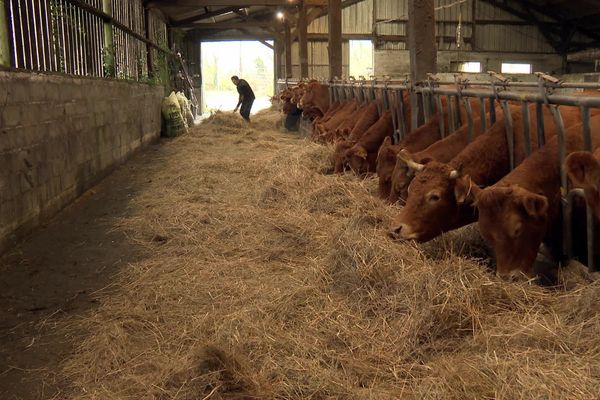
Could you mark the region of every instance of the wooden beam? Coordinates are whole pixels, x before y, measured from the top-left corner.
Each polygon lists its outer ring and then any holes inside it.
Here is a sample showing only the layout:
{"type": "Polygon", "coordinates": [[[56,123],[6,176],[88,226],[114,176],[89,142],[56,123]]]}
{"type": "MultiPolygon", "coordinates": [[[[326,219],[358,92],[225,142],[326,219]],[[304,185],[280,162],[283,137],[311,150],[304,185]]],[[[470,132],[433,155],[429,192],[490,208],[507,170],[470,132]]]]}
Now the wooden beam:
{"type": "Polygon", "coordinates": [[[294,5],[299,3],[299,0],[292,0],[291,2],[286,0],[154,0],[148,3],[149,6],[189,7],[221,6],[236,6],[240,7],[261,6],[279,6],[294,5]]]}
{"type": "Polygon", "coordinates": [[[238,29],[243,32],[249,36],[254,38],[259,42],[267,47],[272,50],[274,50],[274,46],[270,44],[263,39],[259,36],[254,35],[253,33],[245,29],[238,29]]]}
{"type": "Polygon", "coordinates": [[[329,39],[328,44],[329,66],[329,78],[332,79],[337,76],[341,78],[343,72],[342,67],[342,59],[343,55],[342,50],[342,15],[341,0],[328,0],[328,11],[329,39]]]}
{"type": "Polygon", "coordinates": [[[226,7],[215,10],[209,12],[201,13],[197,14],[197,15],[178,20],[173,21],[173,26],[178,27],[187,24],[202,20],[212,18],[224,14],[238,11],[240,8],[237,6],[230,7],[226,7]]]}
{"type": "Polygon", "coordinates": [[[275,43],[274,58],[274,62],[275,80],[284,78],[283,68],[283,64],[282,57],[284,50],[284,44],[282,40],[275,39],[274,45],[275,43]]]}
{"type": "Polygon", "coordinates": [[[289,24],[286,20],[285,25],[284,41],[285,47],[285,68],[286,78],[291,78],[293,73],[292,70],[292,49],[291,32],[289,24]]]}
{"type": "MultiPolygon", "coordinates": [[[[307,15],[307,26],[311,24],[315,19],[328,15],[328,9],[325,5],[325,7],[317,7],[312,9],[307,15]]],[[[342,9],[346,8],[364,1],[365,0],[343,0],[342,3],[342,9]]],[[[298,37],[298,29],[296,28],[292,33],[292,41],[295,41],[298,37]]],[[[311,5],[306,2],[305,0],[305,5],[311,5]]]]}
{"type": "Polygon", "coordinates": [[[409,19],[408,28],[408,44],[410,55],[410,64],[411,78],[416,82],[425,80],[427,77],[427,73],[437,73],[437,51],[435,29],[434,0],[409,0],[408,5],[408,15],[409,19]]]}
{"type": "Polygon", "coordinates": [[[242,22],[225,22],[209,23],[187,24],[179,27],[186,28],[191,28],[191,30],[198,30],[215,29],[219,30],[236,29],[240,29],[256,27],[263,28],[269,28],[273,26],[273,23],[269,21],[246,21],[242,22]]]}
{"type": "Polygon", "coordinates": [[[305,5],[301,5],[298,14],[298,23],[297,27],[299,35],[299,51],[300,73],[300,78],[308,78],[308,57],[307,34],[307,11],[305,5]]]}

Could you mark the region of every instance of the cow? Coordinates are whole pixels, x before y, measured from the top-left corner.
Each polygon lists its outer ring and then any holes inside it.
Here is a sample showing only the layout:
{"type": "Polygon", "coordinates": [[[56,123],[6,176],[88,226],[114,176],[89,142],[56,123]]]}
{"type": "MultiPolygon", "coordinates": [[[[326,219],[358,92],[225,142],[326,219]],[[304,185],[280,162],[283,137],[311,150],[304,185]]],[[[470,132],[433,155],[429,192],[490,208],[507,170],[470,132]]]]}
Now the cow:
{"type": "MultiPolygon", "coordinates": [[[[491,244],[496,254],[496,274],[505,278],[513,276],[515,272],[533,277],[533,264],[542,241],[550,249],[559,254],[562,236],[561,211],[561,183],[559,163],[559,149],[558,136],[549,140],[545,146],[535,152],[515,169],[492,186],[482,189],[473,183],[468,176],[460,178],[469,189],[459,195],[471,198],[478,209],[479,217],[479,229],[483,238],[491,244]]],[[[583,148],[582,124],[571,125],[565,134],[565,153],[569,154],[583,148]]],[[[600,114],[590,120],[593,144],[600,145],[600,114]]]]}
{"type": "MultiPolygon", "coordinates": [[[[346,138],[336,141],[335,149],[332,158],[335,173],[342,173],[344,168],[343,164],[345,152],[351,148],[368,130],[370,127],[378,121],[379,117],[377,105],[374,101],[368,104],[353,128],[346,138]]],[[[341,135],[345,135],[344,131],[341,135]]]]}
{"type": "Polygon", "coordinates": [[[320,83],[316,81],[310,81],[305,85],[304,89],[304,93],[299,102],[299,106],[302,108],[314,107],[319,109],[324,116],[330,107],[329,90],[328,86],[320,83]]]}
{"type": "MultiPolygon", "coordinates": [[[[394,219],[390,228],[390,236],[397,240],[414,240],[422,242],[429,241],[444,232],[464,226],[477,220],[477,212],[472,203],[460,197],[458,193],[466,189],[459,178],[467,173],[476,184],[487,186],[494,184],[510,171],[510,166],[504,118],[500,118],[489,130],[477,138],[448,163],[433,161],[412,166],[419,171],[408,187],[408,196],[405,205],[394,219]]],[[[514,139],[514,160],[517,165],[526,158],[521,106],[509,105],[513,119],[514,139]]],[[[581,121],[579,109],[575,107],[561,107],[565,128],[581,121]]],[[[544,106],[543,111],[546,142],[557,133],[553,118],[548,106],[544,106]]],[[[530,121],[530,132],[536,132],[537,125],[534,117],[530,121]]],[[[537,149],[537,142],[531,134],[530,146],[533,150],[537,149]]],[[[535,105],[532,104],[529,109],[533,114],[535,105]]]]}
{"type": "Polygon", "coordinates": [[[375,171],[377,154],[379,148],[385,138],[393,135],[393,124],[391,112],[389,110],[384,112],[377,122],[371,126],[355,144],[344,153],[343,164],[349,166],[356,174],[360,175],[375,171]]]}
{"type": "Polygon", "coordinates": [[[577,151],[572,153],[566,158],[565,165],[568,176],[573,186],[584,190],[587,203],[591,208],[596,218],[600,221],[600,146],[593,153],[585,151],[577,151]]]}
{"type": "MultiPolygon", "coordinates": [[[[436,113],[423,125],[409,135],[397,145],[387,145],[382,148],[377,158],[377,172],[379,179],[379,196],[385,199],[389,199],[393,203],[399,199],[397,192],[393,191],[392,176],[398,162],[396,157],[401,148],[409,152],[417,152],[425,149],[429,146],[433,146],[437,141],[441,139],[440,128],[440,113],[436,113]]],[[[447,104],[444,98],[442,104],[442,114],[445,121],[445,126],[447,126],[448,115],[447,104]]],[[[479,105],[478,101],[470,100],[471,106],[474,113],[479,113],[479,105]]],[[[477,118],[473,123],[475,131],[479,132],[479,126],[477,118]]],[[[468,136],[468,125],[464,125],[464,129],[461,128],[465,136],[468,136]]],[[[464,107],[460,107],[463,120],[466,120],[464,107]]]]}
{"type": "Polygon", "coordinates": [[[317,141],[322,142],[326,142],[330,139],[336,128],[340,126],[352,113],[356,112],[359,105],[356,100],[351,100],[344,105],[333,115],[331,119],[324,123],[319,123],[315,124],[314,129],[314,133],[317,141]]]}
{"type": "MultiPolygon", "coordinates": [[[[407,194],[407,188],[419,167],[418,164],[425,164],[431,160],[435,160],[441,162],[448,162],[452,159],[469,144],[469,132],[468,125],[464,125],[452,134],[434,143],[425,149],[421,151],[411,154],[409,150],[405,148],[394,157],[395,164],[390,174],[391,184],[388,190],[389,194],[389,200],[393,203],[406,200],[407,194]]],[[[473,139],[479,136],[482,132],[479,118],[473,119],[473,139]]]]}

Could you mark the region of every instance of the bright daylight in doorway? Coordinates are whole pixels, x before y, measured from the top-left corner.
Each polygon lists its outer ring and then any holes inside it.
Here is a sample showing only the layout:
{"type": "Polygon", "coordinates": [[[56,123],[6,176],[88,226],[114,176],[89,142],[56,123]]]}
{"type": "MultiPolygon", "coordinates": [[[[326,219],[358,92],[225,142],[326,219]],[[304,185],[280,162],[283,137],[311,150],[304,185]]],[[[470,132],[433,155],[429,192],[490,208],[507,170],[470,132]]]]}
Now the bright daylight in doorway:
{"type": "Polygon", "coordinates": [[[234,109],[238,101],[238,94],[236,88],[231,82],[230,77],[235,74],[248,82],[257,96],[252,109],[252,113],[270,107],[269,97],[273,95],[274,67],[274,51],[258,41],[221,41],[219,42],[201,42],[203,90],[202,101],[203,112],[217,110],[230,111],[234,109]]]}

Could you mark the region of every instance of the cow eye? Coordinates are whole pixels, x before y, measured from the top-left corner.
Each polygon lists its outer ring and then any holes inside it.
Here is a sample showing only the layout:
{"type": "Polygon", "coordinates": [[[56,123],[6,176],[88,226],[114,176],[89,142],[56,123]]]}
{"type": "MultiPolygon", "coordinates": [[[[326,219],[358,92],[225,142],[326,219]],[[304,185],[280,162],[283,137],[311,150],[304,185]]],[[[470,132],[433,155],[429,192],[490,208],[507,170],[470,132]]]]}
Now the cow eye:
{"type": "Polygon", "coordinates": [[[436,202],[440,200],[440,196],[437,194],[430,194],[428,197],[428,201],[432,203],[436,202]]]}

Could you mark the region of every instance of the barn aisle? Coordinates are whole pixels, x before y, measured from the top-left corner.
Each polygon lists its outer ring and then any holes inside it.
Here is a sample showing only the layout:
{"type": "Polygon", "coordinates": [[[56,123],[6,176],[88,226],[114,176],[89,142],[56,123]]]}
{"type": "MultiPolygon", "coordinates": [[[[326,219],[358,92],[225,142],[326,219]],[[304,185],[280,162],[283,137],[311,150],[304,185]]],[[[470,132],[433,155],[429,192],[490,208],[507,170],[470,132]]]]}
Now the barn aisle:
{"type": "Polygon", "coordinates": [[[1,350],[0,397],[4,399],[266,399],[338,398],[342,399],[439,398],[526,398],[534,391],[535,397],[590,398],[597,390],[600,353],[594,345],[600,323],[595,304],[599,287],[571,274],[568,289],[552,292],[535,285],[504,282],[493,277],[476,258],[481,256],[480,240],[473,227],[451,233],[427,245],[397,244],[385,237],[386,227],[395,210],[375,197],[376,180],[326,174],[331,150],[277,130],[277,113],[263,112],[248,127],[236,115],[218,114],[184,137],[159,143],[133,158],[2,260],[2,297],[9,310],[1,314],[1,350]]]}

